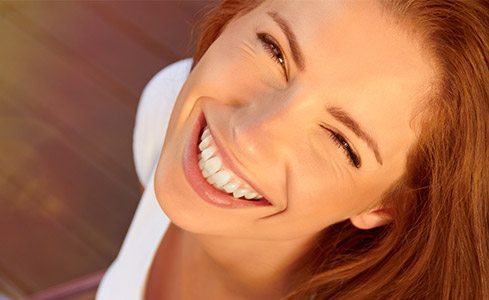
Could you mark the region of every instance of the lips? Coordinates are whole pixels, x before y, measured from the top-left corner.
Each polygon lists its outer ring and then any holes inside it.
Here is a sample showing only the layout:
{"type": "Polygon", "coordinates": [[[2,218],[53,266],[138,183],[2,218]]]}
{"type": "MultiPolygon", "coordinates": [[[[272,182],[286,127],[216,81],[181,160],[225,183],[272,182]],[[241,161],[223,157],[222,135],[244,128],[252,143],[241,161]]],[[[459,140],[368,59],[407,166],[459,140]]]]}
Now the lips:
{"type": "MultiPolygon", "coordinates": [[[[184,173],[189,184],[200,197],[205,201],[213,205],[224,208],[238,208],[264,206],[269,206],[272,204],[264,198],[258,200],[250,201],[242,199],[237,199],[224,192],[217,189],[208,183],[201,173],[201,171],[198,165],[198,142],[204,128],[207,124],[203,113],[200,114],[196,121],[192,130],[190,139],[185,147],[183,159],[183,163],[184,173]]],[[[245,176],[239,171],[234,162],[226,151],[219,139],[215,138],[215,143],[226,165],[237,175],[249,183],[245,176]]],[[[261,191],[254,186],[250,184],[250,186],[262,195],[261,191]]]]}

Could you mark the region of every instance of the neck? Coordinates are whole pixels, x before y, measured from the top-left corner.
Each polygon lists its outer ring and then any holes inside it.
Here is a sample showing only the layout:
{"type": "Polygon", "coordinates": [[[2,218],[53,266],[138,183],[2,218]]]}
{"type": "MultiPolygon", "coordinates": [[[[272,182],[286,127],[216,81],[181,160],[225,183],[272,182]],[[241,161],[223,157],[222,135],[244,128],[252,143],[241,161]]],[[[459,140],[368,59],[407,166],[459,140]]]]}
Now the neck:
{"type": "Polygon", "coordinates": [[[291,273],[295,262],[304,254],[316,237],[312,237],[281,241],[259,240],[232,238],[204,235],[191,233],[181,230],[182,238],[182,252],[185,258],[181,263],[189,265],[182,267],[192,273],[193,282],[199,282],[198,276],[206,283],[206,287],[211,288],[212,283],[227,291],[233,291],[235,299],[241,297],[249,299],[268,299],[281,298],[293,277],[291,273]]]}

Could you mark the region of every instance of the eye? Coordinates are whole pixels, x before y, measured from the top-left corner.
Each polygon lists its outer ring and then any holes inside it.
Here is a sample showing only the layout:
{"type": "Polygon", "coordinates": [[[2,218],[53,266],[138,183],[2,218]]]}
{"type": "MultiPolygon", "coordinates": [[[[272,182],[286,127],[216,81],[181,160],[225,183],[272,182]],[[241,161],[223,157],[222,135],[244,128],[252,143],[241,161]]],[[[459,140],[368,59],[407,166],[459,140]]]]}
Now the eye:
{"type": "Polygon", "coordinates": [[[330,137],[335,144],[341,149],[342,149],[345,154],[347,158],[349,163],[354,167],[358,169],[361,165],[361,162],[359,156],[354,152],[349,144],[344,137],[340,134],[330,129],[329,129],[322,125],[320,125],[321,127],[327,131],[330,137]]]}
{"type": "Polygon", "coordinates": [[[257,36],[262,45],[265,50],[269,55],[274,62],[280,65],[284,73],[286,79],[288,82],[288,73],[287,71],[284,53],[281,49],[278,42],[270,35],[266,33],[257,33],[257,36]]]}

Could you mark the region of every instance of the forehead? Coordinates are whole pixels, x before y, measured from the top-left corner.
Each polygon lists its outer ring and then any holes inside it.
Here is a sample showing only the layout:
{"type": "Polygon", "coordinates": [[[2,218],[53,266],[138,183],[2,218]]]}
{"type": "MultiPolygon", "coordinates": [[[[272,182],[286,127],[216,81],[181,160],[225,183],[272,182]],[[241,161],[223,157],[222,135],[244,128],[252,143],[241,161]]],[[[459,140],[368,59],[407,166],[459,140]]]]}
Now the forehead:
{"type": "Polygon", "coordinates": [[[309,74],[320,71],[323,75],[327,75],[329,70],[335,70],[333,76],[347,75],[348,79],[365,79],[365,77],[380,76],[386,79],[403,79],[412,83],[412,87],[421,87],[420,82],[424,79],[423,75],[432,76],[432,71],[428,62],[429,58],[422,50],[418,40],[407,35],[405,30],[395,25],[389,14],[383,14],[378,1],[340,1],[336,0],[294,1],[273,0],[265,2],[261,8],[262,12],[275,11],[289,21],[300,45],[309,61],[308,68],[309,74]],[[344,69],[346,74],[340,73],[344,69]]]}
{"type": "Polygon", "coordinates": [[[317,93],[317,97],[325,100],[328,104],[343,107],[369,128],[376,139],[388,153],[390,148],[394,154],[399,147],[407,147],[414,139],[414,132],[411,126],[412,112],[429,90],[434,74],[429,57],[422,51],[417,39],[411,37],[394,23],[390,15],[384,15],[378,1],[337,1],[333,0],[323,1],[278,1],[265,1],[258,9],[264,14],[269,11],[275,11],[288,21],[305,56],[306,67],[301,79],[304,87],[309,87],[317,93]],[[400,134],[386,139],[385,134],[393,130],[400,134]]]}

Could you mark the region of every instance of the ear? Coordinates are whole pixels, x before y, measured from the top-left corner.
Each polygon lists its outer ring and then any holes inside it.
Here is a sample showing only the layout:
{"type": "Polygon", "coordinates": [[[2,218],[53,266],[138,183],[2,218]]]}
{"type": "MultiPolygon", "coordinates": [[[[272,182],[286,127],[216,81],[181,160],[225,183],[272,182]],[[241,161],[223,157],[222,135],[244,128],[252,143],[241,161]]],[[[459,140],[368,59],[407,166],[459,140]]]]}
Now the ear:
{"type": "Polygon", "coordinates": [[[367,230],[370,229],[385,225],[391,222],[393,218],[392,214],[392,210],[385,208],[376,208],[374,209],[370,209],[350,218],[352,224],[359,229],[367,230]]]}

